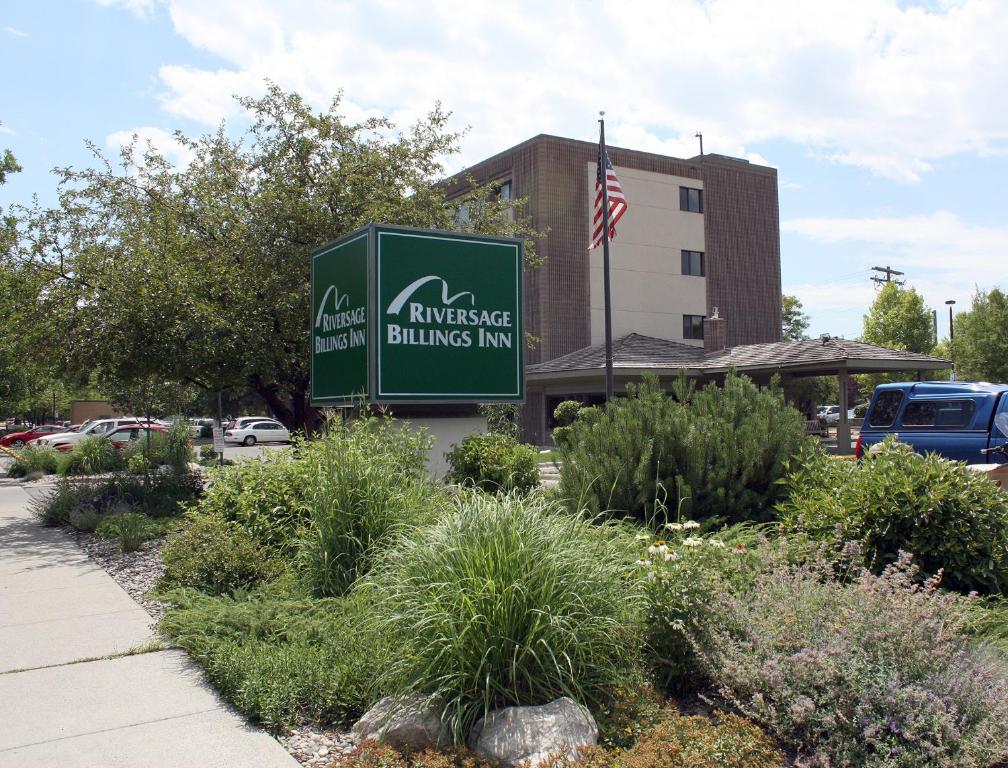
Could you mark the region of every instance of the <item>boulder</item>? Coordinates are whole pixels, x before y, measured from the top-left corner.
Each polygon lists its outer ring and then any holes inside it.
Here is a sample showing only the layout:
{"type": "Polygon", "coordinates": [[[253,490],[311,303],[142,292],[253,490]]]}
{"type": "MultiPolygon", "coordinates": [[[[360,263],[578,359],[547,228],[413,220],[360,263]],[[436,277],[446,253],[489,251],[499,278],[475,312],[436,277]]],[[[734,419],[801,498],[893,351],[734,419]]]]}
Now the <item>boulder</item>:
{"type": "Polygon", "coordinates": [[[482,757],[498,763],[504,768],[515,768],[520,764],[528,768],[535,768],[549,757],[562,756],[575,761],[582,747],[597,745],[598,728],[590,712],[567,696],[541,706],[510,707],[490,712],[485,719],[478,722],[469,737],[469,748],[482,757]]]}
{"type": "Polygon", "coordinates": [[[434,746],[447,746],[452,742],[441,720],[438,706],[422,696],[384,697],[364,714],[351,730],[351,736],[357,744],[370,740],[377,741],[396,747],[409,746],[419,748],[434,746]]]}

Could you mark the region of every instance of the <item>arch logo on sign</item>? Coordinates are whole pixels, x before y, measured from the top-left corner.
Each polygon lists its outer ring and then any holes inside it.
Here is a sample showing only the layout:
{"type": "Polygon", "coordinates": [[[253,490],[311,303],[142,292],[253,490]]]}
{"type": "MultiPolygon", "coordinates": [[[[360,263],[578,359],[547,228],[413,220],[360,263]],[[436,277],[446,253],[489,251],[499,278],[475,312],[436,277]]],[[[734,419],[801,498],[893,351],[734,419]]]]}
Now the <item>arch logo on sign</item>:
{"type": "Polygon", "coordinates": [[[524,335],[521,312],[522,250],[521,241],[387,226],[373,226],[317,251],[312,258],[312,403],[337,403],[361,396],[376,402],[514,402],[524,400],[524,335]],[[367,280],[366,304],[356,301],[362,271],[367,280]],[[361,348],[366,348],[366,363],[362,369],[361,348]]]}

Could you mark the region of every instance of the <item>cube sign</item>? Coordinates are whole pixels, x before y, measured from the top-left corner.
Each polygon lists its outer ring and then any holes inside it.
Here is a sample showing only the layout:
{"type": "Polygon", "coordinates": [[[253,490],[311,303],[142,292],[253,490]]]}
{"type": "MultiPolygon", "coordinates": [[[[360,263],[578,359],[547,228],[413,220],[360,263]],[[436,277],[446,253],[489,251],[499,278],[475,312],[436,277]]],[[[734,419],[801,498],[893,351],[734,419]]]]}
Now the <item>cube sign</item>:
{"type": "Polygon", "coordinates": [[[520,240],[427,230],[371,225],[312,253],[311,401],[315,405],[344,405],[356,401],[419,403],[518,402],[524,399],[524,333],[522,323],[522,244],[520,240]]]}

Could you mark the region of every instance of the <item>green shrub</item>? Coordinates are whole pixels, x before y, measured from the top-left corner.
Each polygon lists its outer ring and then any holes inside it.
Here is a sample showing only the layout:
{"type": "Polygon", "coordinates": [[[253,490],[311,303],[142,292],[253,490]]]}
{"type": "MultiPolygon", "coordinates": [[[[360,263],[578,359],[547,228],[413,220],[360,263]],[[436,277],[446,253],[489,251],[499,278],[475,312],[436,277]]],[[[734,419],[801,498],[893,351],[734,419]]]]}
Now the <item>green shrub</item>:
{"type": "MultiPolygon", "coordinates": [[[[697,643],[697,651],[723,698],[763,728],[807,765],[894,768],[991,766],[1008,757],[1008,685],[1003,657],[971,647],[967,632],[970,615],[969,599],[938,590],[934,579],[922,584],[907,555],[877,575],[857,567],[838,567],[822,561],[781,565],[757,576],[755,588],[740,596],[726,596],[717,604],[718,618],[697,643]]],[[[849,551],[852,563],[862,554],[849,551]]]]}
{"type": "Polygon", "coordinates": [[[455,509],[388,549],[361,586],[363,597],[373,601],[375,626],[398,650],[382,671],[386,690],[423,694],[443,703],[442,717],[460,744],[476,720],[491,709],[509,705],[543,704],[564,694],[590,706],[597,706],[637,660],[640,596],[635,589],[634,566],[624,538],[611,526],[598,526],[552,507],[539,497],[501,496],[471,493],[459,498],[455,509]]]}
{"type": "Polygon", "coordinates": [[[122,511],[123,507],[154,518],[167,517],[180,514],[182,506],[197,499],[202,490],[202,479],[189,473],[161,473],[143,477],[121,474],[100,478],[60,478],[50,493],[37,499],[32,509],[45,523],[55,525],[70,524],[80,529],[93,530],[96,514],[98,519],[112,512],[122,511]]]}
{"type": "Polygon", "coordinates": [[[307,462],[297,460],[291,449],[281,449],[264,455],[261,460],[246,460],[231,466],[207,467],[209,486],[199,504],[200,512],[232,521],[265,546],[280,552],[293,552],[296,536],[309,519],[309,510],[305,499],[310,477],[310,469],[307,462]]]}
{"type": "Polygon", "coordinates": [[[962,591],[1000,592],[1008,586],[1008,495],[980,474],[970,471],[960,462],[950,462],[936,455],[922,457],[888,438],[878,453],[870,454],[860,463],[831,461],[815,450],[804,455],[797,469],[786,478],[787,498],[778,507],[784,530],[804,532],[817,539],[855,540],[861,544],[870,566],[878,570],[897,559],[901,550],[910,552],[927,572],[943,571],[943,585],[962,591]]]}
{"type": "Polygon", "coordinates": [[[121,551],[125,553],[136,551],[147,541],[158,537],[163,534],[163,528],[145,515],[129,512],[112,514],[104,517],[97,525],[94,530],[95,534],[101,538],[116,541],[119,545],[121,551]]]}
{"type": "Polygon", "coordinates": [[[53,447],[30,444],[17,452],[20,458],[13,462],[8,471],[9,477],[24,477],[28,475],[37,473],[48,474],[54,474],[57,469],[59,454],[53,447]]]}
{"type": "Polygon", "coordinates": [[[538,466],[538,453],[533,447],[521,444],[511,437],[497,434],[468,435],[460,445],[453,446],[447,457],[450,469],[446,476],[446,481],[468,486],[474,486],[487,491],[528,491],[538,487],[540,481],[538,466]]]}
{"type": "Polygon", "coordinates": [[[596,407],[585,408],[579,401],[567,400],[558,404],[553,413],[553,417],[557,424],[552,433],[554,444],[559,447],[569,447],[569,440],[574,435],[573,425],[576,421],[585,420],[589,422],[597,418],[601,411],[596,407]]]}
{"type": "Polygon", "coordinates": [[[675,397],[665,396],[654,377],[631,389],[629,397],[611,401],[598,416],[575,421],[567,444],[560,447],[562,465],[560,491],[574,509],[584,504],[593,513],[629,514],[643,520],[653,519],[660,487],[684,500],[683,513],[695,520],[719,519],[729,522],[764,521],[771,518],[787,463],[805,441],[803,416],[786,404],[777,384],[762,390],[745,377],[728,374],[722,387],[712,384],[697,392],[684,378],[675,386],[675,397]]]}
{"type": "Polygon", "coordinates": [[[139,475],[149,472],[151,468],[151,464],[147,457],[141,452],[134,452],[126,459],[127,469],[130,473],[139,475]]]}
{"type": "Polygon", "coordinates": [[[693,651],[692,641],[713,622],[719,602],[727,595],[740,595],[751,589],[757,574],[774,553],[758,529],[750,526],[734,526],[710,535],[700,534],[699,524],[693,521],[667,524],[660,540],[643,533],[638,539],[642,550],[638,562],[647,600],[645,615],[645,659],[658,686],[668,692],[678,694],[699,691],[709,682],[693,651]]]}
{"type": "Polygon", "coordinates": [[[106,473],[119,470],[125,467],[123,458],[109,439],[102,436],[89,436],[83,438],[74,445],[71,450],[59,456],[57,463],[57,474],[64,475],[89,475],[106,473]]]}
{"type": "Polygon", "coordinates": [[[282,570],[277,562],[246,529],[213,513],[199,512],[186,515],[183,527],[167,541],[162,551],[162,561],[165,567],[161,582],[163,588],[190,587],[214,595],[229,593],[236,589],[251,587],[276,576],[282,570]]]}
{"type": "Polygon", "coordinates": [[[521,414],[521,406],[513,403],[495,403],[493,404],[481,404],[478,409],[479,413],[486,417],[488,432],[506,435],[517,440],[520,434],[521,414]]]}
{"type": "Polygon", "coordinates": [[[163,460],[165,464],[178,472],[185,471],[193,457],[192,442],[188,424],[183,421],[178,421],[163,433],[164,444],[163,451],[163,460]]]}
{"type": "Polygon", "coordinates": [[[218,462],[219,457],[212,443],[208,443],[200,446],[199,453],[199,463],[206,465],[210,465],[218,462]]]}
{"type": "Polygon", "coordinates": [[[408,427],[396,427],[392,421],[371,418],[348,423],[331,418],[325,436],[302,449],[299,461],[306,466],[306,483],[302,491],[304,505],[310,512],[309,523],[300,541],[299,562],[307,584],[316,596],[335,596],[344,594],[358,578],[369,570],[379,547],[388,544],[396,532],[429,520],[444,503],[441,493],[427,481],[423,469],[430,441],[425,434],[412,432],[408,427]]]}
{"type": "Polygon", "coordinates": [[[375,672],[383,665],[389,651],[382,639],[367,632],[362,607],[353,599],[296,599],[262,593],[241,594],[232,597],[212,597],[190,590],[177,590],[164,596],[170,606],[158,628],[199,661],[218,690],[247,716],[277,732],[301,721],[350,725],[381,694],[375,688],[375,672]]]}

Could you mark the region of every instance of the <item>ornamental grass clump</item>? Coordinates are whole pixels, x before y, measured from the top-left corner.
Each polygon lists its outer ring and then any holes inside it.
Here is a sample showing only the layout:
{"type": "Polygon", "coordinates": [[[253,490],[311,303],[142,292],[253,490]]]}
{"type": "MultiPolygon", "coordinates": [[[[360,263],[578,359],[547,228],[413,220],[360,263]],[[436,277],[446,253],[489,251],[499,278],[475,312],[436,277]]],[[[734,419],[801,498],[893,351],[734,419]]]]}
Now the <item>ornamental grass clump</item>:
{"type": "Polygon", "coordinates": [[[489,710],[510,705],[539,705],[565,695],[596,708],[627,673],[637,657],[640,599],[631,550],[618,529],[569,515],[539,497],[492,496],[475,492],[459,497],[455,507],[432,524],[403,539],[387,551],[361,587],[375,604],[374,620],[379,631],[401,648],[385,669],[385,690],[425,695],[441,707],[442,717],[457,742],[462,743],[473,724],[489,710]]]}
{"type": "MultiPolygon", "coordinates": [[[[905,554],[878,575],[853,564],[844,568],[818,559],[802,564],[782,564],[756,576],[754,588],[742,595],[726,597],[716,605],[720,614],[696,643],[696,650],[722,697],[799,757],[800,765],[884,768],[970,768],[995,765],[1008,757],[1008,684],[1005,661],[994,649],[972,645],[968,636],[972,599],[937,590],[937,578],[921,583],[909,556],[905,554]]],[[[860,562],[856,547],[845,554],[849,563],[860,562]]]]}

